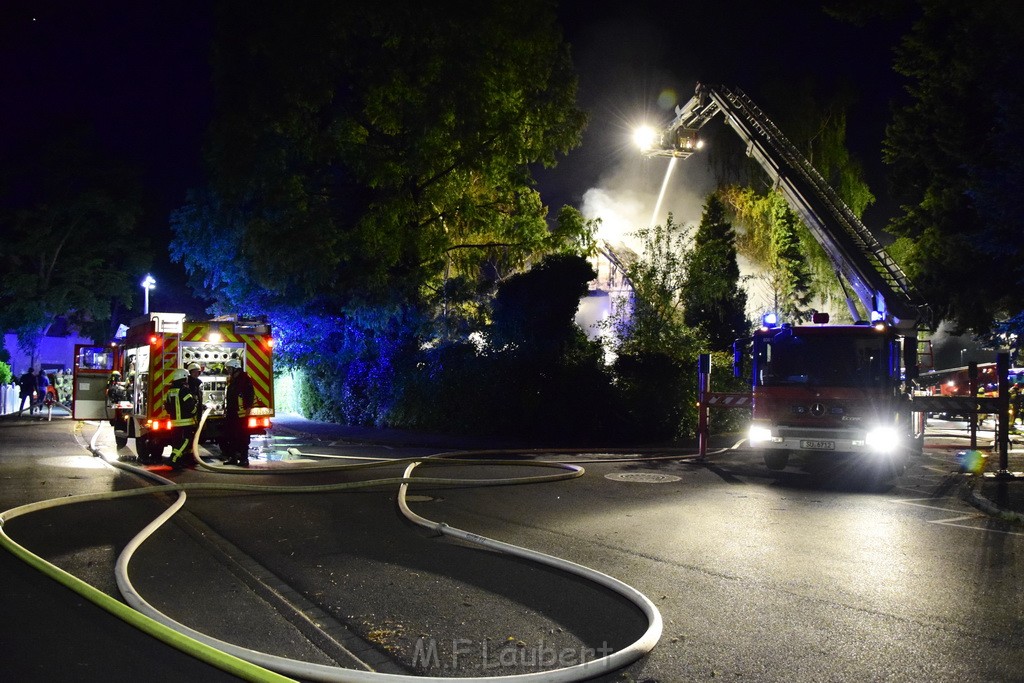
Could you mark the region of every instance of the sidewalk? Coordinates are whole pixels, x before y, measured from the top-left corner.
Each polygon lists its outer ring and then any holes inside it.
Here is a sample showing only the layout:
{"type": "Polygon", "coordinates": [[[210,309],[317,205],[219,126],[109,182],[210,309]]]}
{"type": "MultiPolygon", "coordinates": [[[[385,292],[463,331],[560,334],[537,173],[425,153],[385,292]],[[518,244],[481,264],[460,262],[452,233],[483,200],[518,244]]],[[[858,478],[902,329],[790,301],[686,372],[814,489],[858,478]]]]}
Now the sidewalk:
{"type": "MultiPolygon", "coordinates": [[[[1024,524],[1024,435],[1011,433],[1005,473],[1000,472],[1000,459],[992,431],[988,429],[986,433],[980,431],[977,441],[978,449],[985,457],[981,473],[977,475],[963,474],[962,493],[965,500],[986,513],[1019,523],[1024,524]]],[[[968,451],[970,447],[969,438],[965,432],[947,432],[940,435],[930,435],[926,440],[926,449],[948,452],[951,466],[955,467],[957,454],[968,451]]]]}

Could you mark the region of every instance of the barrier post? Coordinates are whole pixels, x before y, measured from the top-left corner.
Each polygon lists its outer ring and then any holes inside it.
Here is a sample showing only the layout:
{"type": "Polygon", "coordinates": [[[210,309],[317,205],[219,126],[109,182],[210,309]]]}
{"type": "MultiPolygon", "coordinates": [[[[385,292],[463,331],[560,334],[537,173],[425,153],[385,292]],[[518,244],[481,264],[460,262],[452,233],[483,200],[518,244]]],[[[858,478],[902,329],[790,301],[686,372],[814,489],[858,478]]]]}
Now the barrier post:
{"type": "Polygon", "coordinates": [[[698,440],[699,458],[705,458],[707,451],[709,427],[707,395],[710,391],[710,375],[711,369],[710,354],[700,354],[698,358],[698,440]]]}
{"type": "Polygon", "coordinates": [[[970,450],[977,450],[977,427],[979,406],[976,401],[977,397],[978,379],[978,369],[977,362],[972,361],[968,365],[968,390],[972,401],[975,401],[973,408],[969,415],[970,450]]]}
{"type": "Polygon", "coordinates": [[[1005,476],[1008,472],[1009,430],[1009,354],[1001,351],[997,356],[998,398],[998,425],[997,440],[999,452],[999,465],[998,474],[1005,476]]]}

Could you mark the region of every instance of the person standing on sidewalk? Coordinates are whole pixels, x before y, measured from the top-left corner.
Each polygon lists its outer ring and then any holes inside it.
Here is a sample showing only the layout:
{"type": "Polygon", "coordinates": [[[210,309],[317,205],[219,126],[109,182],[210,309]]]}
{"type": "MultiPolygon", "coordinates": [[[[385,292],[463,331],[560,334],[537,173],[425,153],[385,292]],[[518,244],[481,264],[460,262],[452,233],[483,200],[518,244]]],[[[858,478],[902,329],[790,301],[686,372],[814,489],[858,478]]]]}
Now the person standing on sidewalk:
{"type": "Polygon", "coordinates": [[[30,415],[35,413],[35,396],[37,389],[37,379],[31,366],[20,376],[18,381],[21,401],[19,413],[23,412],[25,407],[26,399],[28,400],[30,415]]]}
{"type": "Polygon", "coordinates": [[[228,374],[228,382],[225,394],[225,413],[224,432],[221,439],[222,454],[228,457],[225,463],[245,467],[249,467],[248,454],[249,436],[245,426],[255,400],[255,393],[252,381],[242,368],[239,360],[232,358],[225,362],[225,368],[228,374]]]}
{"type": "Polygon", "coordinates": [[[49,390],[50,383],[45,371],[41,368],[37,378],[37,406],[42,413],[49,390]]]}

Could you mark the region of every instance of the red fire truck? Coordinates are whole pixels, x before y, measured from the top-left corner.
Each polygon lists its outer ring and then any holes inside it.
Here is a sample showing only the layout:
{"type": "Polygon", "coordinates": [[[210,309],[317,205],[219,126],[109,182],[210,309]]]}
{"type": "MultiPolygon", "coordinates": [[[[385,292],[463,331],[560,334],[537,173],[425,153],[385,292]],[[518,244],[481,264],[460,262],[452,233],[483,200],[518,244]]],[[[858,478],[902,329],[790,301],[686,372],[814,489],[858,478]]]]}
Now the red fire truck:
{"type": "Polygon", "coordinates": [[[924,421],[913,418],[913,387],[917,372],[917,327],[927,320],[927,308],[904,273],[819,173],[786,138],[775,124],[741,91],[720,86],[698,85],[695,96],[676,111],[676,116],[660,136],[642,150],[645,155],[687,158],[703,147],[693,142],[698,130],[719,114],[746,145],[748,155],[758,162],[831,259],[846,296],[854,325],[830,325],[823,315],[809,324],[780,324],[767,315],[763,326],[736,347],[737,368],[750,367],[752,419],[748,436],[749,446],[761,452],[768,468],[785,468],[791,455],[836,457],[841,454],[861,454],[898,472],[908,453],[921,450],[924,421]],[[749,365],[741,362],[748,352],[752,361],[749,365]]]}
{"type": "Polygon", "coordinates": [[[153,313],[133,323],[122,338],[109,347],[81,346],[76,349],[73,412],[74,419],[107,419],[114,428],[118,448],[126,447],[128,439],[135,439],[136,453],[143,458],[157,457],[173,441],[174,427],[165,406],[165,398],[170,388],[172,371],[194,362],[200,365],[204,404],[201,409],[211,411],[201,434],[204,440],[215,441],[221,432],[224,412],[224,397],[227,380],[224,363],[236,358],[253,381],[256,399],[247,424],[250,435],[265,433],[274,414],[273,369],[273,339],[269,325],[262,321],[238,319],[232,316],[196,322],[179,313],[153,313]],[[116,401],[109,396],[113,371],[120,373],[124,394],[116,401]]]}

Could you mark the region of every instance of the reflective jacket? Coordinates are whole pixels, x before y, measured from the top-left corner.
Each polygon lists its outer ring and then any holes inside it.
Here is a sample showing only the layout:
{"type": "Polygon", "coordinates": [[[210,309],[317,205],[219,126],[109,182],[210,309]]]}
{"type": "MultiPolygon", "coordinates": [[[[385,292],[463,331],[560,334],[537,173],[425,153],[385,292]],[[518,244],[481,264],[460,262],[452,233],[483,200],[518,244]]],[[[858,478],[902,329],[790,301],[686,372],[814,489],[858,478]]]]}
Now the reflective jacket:
{"type": "Polygon", "coordinates": [[[229,419],[236,418],[241,419],[247,416],[253,407],[255,400],[255,393],[251,378],[243,372],[237,372],[229,381],[225,393],[225,417],[229,419]]]}
{"type": "Polygon", "coordinates": [[[166,407],[171,417],[173,426],[189,426],[195,424],[198,413],[198,403],[195,396],[187,387],[172,386],[166,397],[166,407]]]}

